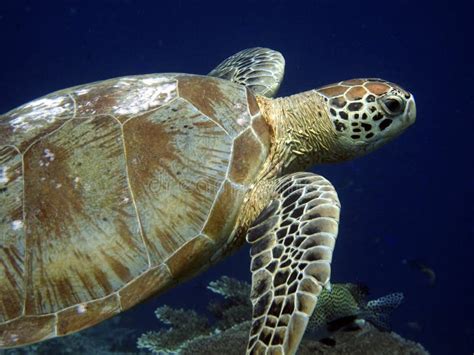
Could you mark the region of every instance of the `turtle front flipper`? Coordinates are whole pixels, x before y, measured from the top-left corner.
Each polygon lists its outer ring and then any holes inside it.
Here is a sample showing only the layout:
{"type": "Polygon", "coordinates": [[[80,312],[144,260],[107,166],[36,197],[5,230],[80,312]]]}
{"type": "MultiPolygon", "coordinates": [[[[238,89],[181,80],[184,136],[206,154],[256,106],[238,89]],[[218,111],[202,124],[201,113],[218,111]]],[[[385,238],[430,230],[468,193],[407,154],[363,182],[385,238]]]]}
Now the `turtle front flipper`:
{"type": "Polygon", "coordinates": [[[295,173],[278,179],[275,189],[276,196],[253,223],[247,233],[247,240],[251,245],[251,255],[252,287],[251,298],[253,306],[252,325],[247,350],[247,354],[294,354],[297,350],[322,288],[329,285],[330,273],[330,264],[338,230],[340,204],[334,187],[323,177],[310,173],[295,173]]]}
{"type": "Polygon", "coordinates": [[[268,97],[274,97],[279,88],[284,76],[285,61],[281,53],[267,48],[256,47],[243,50],[233,55],[225,60],[209,73],[208,75],[232,81],[250,88],[254,93],[268,97]]]}

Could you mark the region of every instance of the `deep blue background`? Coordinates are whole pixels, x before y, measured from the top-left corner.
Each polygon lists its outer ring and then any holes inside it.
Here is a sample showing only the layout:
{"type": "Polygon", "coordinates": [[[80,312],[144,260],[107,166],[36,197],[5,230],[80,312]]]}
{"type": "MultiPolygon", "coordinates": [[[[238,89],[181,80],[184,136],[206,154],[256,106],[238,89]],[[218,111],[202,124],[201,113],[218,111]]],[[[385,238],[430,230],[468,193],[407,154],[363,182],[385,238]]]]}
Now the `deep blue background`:
{"type": "MultiPolygon", "coordinates": [[[[365,282],[371,288],[374,297],[395,291],[404,291],[407,302],[394,314],[394,329],[405,336],[419,341],[434,354],[471,354],[474,350],[473,223],[473,113],[474,101],[472,1],[360,1],[214,1],[39,1],[1,0],[0,5],[0,113],[51,91],[78,84],[124,75],[157,72],[206,73],[227,56],[244,48],[255,46],[271,47],[284,53],[287,64],[286,78],[280,92],[283,96],[345,79],[357,77],[381,77],[398,83],[413,93],[417,101],[418,117],[417,124],[394,142],[364,158],[340,165],[316,167],[316,171],[330,179],[338,189],[343,206],[341,228],[333,265],[333,281],[365,282]],[[436,272],[436,283],[431,288],[422,273],[402,263],[403,259],[421,259],[436,272]],[[419,324],[419,331],[409,326],[410,321],[419,324]]],[[[204,307],[210,293],[204,289],[207,283],[223,274],[248,279],[249,250],[245,249],[204,275],[128,313],[126,317],[135,317],[140,328],[151,329],[157,325],[152,314],[157,305],[165,303],[187,307],[204,307]]]]}

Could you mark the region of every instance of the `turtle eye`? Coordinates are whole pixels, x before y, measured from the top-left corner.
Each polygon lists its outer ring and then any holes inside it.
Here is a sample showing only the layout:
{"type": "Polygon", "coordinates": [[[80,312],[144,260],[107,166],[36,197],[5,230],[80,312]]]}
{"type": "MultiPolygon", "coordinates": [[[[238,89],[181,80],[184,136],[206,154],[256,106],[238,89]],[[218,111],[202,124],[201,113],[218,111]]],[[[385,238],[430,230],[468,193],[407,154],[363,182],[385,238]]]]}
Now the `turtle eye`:
{"type": "Polygon", "coordinates": [[[400,98],[396,96],[390,96],[392,97],[388,97],[381,100],[383,109],[385,110],[388,115],[394,116],[400,114],[404,109],[404,105],[400,98]]]}

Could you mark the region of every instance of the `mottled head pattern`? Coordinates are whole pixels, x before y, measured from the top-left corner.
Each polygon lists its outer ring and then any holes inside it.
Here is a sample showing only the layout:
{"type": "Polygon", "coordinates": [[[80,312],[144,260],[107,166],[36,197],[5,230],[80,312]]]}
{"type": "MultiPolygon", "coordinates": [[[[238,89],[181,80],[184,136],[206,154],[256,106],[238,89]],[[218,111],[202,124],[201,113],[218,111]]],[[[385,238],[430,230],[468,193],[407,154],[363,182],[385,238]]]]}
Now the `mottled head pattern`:
{"type": "Polygon", "coordinates": [[[397,85],[380,79],[354,79],[326,86],[317,91],[326,102],[329,116],[339,136],[344,138],[347,144],[354,144],[362,146],[364,152],[371,151],[402,133],[405,129],[415,122],[416,116],[416,108],[414,99],[412,95],[397,85]]]}

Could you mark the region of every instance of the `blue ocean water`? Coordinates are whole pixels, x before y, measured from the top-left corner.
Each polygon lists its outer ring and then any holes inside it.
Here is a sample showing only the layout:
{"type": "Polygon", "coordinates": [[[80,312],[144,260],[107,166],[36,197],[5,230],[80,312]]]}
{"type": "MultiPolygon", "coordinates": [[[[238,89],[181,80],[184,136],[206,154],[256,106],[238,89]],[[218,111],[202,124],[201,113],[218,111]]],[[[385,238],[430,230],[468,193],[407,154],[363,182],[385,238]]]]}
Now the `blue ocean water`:
{"type": "MultiPolygon", "coordinates": [[[[395,141],[366,157],[342,164],[314,167],[314,171],[330,179],[338,190],[343,207],[340,232],[333,262],[332,282],[364,282],[376,296],[402,290],[406,302],[394,313],[393,330],[406,337],[420,342],[433,354],[470,354],[474,351],[473,218],[474,185],[473,174],[473,112],[472,1],[433,2],[429,1],[334,1],[324,0],[302,1],[170,1],[45,1],[5,0],[0,3],[0,112],[4,112],[39,96],[58,89],[117,76],[158,72],[206,73],[227,56],[247,47],[262,46],[278,49],[286,58],[286,77],[278,95],[284,96],[346,79],[361,77],[380,77],[400,84],[416,96],[418,116],[416,124],[395,141]],[[431,285],[424,272],[412,265],[414,259],[435,272],[437,280],[431,285]]],[[[125,317],[138,328],[153,329],[157,324],[152,312],[158,305],[167,304],[182,307],[205,308],[209,295],[205,285],[223,274],[246,280],[250,279],[247,247],[218,266],[189,282],[126,313],[125,317]]]]}

